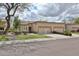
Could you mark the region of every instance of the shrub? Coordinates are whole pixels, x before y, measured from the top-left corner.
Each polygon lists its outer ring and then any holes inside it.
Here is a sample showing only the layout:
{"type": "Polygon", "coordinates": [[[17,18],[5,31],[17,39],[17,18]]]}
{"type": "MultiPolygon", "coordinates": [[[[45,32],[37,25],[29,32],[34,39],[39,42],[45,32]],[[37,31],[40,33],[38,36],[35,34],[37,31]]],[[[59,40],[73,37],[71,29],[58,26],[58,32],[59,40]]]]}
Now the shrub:
{"type": "Polygon", "coordinates": [[[70,30],[65,30],[64,33],[64,35],[71,36],[72,36],[72,34],[70,30]]]}
{"type": "Polygon", "coordinates": [[[7,31],[10,32],[15,32],[16,30],[11,28],[7,31]]]}
{"type": "Polygon", "coordinates": [[[79,32],[79,29],[76,31],[79,32]]]}

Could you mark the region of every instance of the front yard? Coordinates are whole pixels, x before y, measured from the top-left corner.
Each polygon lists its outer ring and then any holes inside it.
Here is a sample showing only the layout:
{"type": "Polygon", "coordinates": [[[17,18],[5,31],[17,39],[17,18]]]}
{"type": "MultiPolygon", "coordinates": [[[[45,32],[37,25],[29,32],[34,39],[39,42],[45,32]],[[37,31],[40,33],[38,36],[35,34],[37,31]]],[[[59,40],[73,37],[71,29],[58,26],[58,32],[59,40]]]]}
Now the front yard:
{"type": "Polygon", "coordinates": [[[78,34],[79,36],[79,32],[71,32],[74,34],[78,34]]]}
{"type": "Polygon", "coordinates": [[[6,35],[0,35],[0,41],[7,41],[8,39],[6,35]]]}
{"type": "Polygon", "coordinates": [[[49,37],[45,35],[35,34],[33,35],[18,35],[16,36],[18,40],[24,40],[31,39],[42,38],[47,38],[49,37]]]}
{"type": "MultiPolygon", "coordinates": [[[[28,35],[19,34],[21,35],[16,35],[16,39],[19,40],[26,40],[31,39],[44,38],[48,38],[48,36],[41,34],[43,35],[39,34],[34,34],[30,35],[26,34],[28,35]]],[[[10,38],[9,40],[7,35],[0,35],[0,41],[6,41],[10,40],[10,38]]]]}

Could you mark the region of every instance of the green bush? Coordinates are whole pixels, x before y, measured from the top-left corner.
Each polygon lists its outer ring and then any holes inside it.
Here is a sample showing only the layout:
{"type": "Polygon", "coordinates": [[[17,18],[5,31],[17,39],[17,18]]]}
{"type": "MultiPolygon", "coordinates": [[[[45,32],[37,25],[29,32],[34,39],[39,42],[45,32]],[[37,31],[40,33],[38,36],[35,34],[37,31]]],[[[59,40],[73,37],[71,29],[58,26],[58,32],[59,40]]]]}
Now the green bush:
{"type": "Polygon", "coordinates": [[[72,36],[72,34],[70,30],[65,30],[64,33],[64,35],[71,36],[72,36]]]}
{"type": "Polygon", "coordinates": [[[9,32],[15,32],[17,30],[15,29],[10,28],[8,31],[9,32]]]}

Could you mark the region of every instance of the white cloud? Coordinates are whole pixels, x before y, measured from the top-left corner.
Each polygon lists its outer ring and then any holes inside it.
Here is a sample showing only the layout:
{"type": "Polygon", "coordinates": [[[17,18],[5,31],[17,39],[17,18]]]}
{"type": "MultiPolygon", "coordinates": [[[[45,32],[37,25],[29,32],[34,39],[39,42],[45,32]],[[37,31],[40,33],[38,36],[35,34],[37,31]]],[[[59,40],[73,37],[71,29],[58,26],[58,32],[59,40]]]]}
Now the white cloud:
{"type": "MultiPolygon", "coordinates": [[[[29,12],[26,8],[23,13],[18,13],[17,11],[16,16],[19,15],[21,19],[28,20],[36,20],[45,19],[48,21],[60,21],[66,18],[67,20],[69,18],[70,20],[70,18],[79,16],[79,4],[74,3],[76,4],[71,3],[67,4],[69,3],[66,4],[62,3],[42,3],[44,4],[38,3],[32,3],[31,7],[29,7],[30,11],[29,12]],[[47,20],[47,19],[48,19],[49,20],[47,20]]],[[[4,10],[0,8],[0,10],[1,14],[0,12],[1,17],[6,15],[6,14],[5,10],[4,10]]]]}

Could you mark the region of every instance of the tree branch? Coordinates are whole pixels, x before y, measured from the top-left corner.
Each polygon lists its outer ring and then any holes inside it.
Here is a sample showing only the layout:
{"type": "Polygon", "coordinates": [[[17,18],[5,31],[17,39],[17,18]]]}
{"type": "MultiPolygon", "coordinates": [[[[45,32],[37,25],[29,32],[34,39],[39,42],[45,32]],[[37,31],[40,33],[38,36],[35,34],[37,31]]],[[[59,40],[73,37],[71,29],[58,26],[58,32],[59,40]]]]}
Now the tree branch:
{"type": "Polygon", "coordinates": [[[8,9],[8,8],[4,3],[3,5],[4,7],[8,9]]]}
{"type": "Polygon", "coordinates": [[[14,7],[14,3],[11,3],[11,6],[14,7]]]}
{"type": "Polygon", "coordinates": [[[8,7],[9,9],[10,7],[10,6],[7,2],[6,4],[8,7]]]}
{"type": "Polygon", "coordinates": [[[15,5],[16,6],[14,10],[14,13],[11,15],[9,16],[14,16],[18,7],[20,6],[18,4],[17,6],[15,5]]]}

